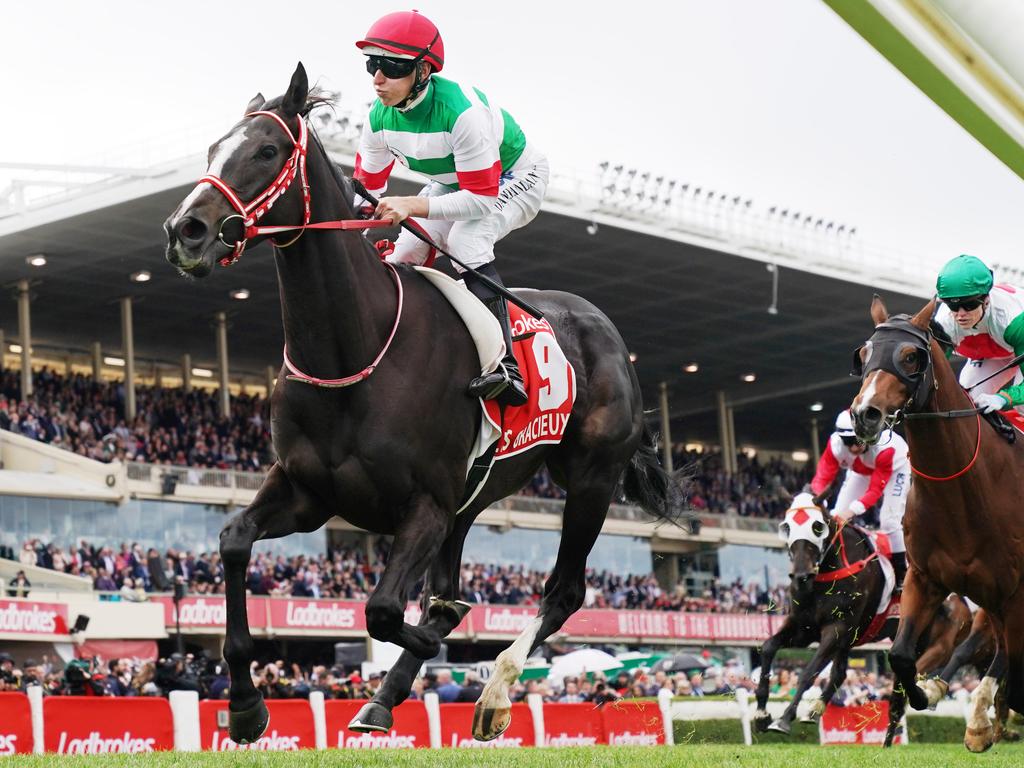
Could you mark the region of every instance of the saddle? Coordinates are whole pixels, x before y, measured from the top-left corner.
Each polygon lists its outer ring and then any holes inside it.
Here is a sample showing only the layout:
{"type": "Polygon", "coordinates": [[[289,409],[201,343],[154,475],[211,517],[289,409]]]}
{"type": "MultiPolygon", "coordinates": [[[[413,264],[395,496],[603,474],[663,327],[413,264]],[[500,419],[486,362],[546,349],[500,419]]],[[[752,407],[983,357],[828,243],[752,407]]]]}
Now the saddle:
{"type": "Polygon", "coordinates": [[[1011,409],[1006,411],[998,412],[995,411],[982,415],[993,427],[999,436],[1006,440],[1011,445],[1015,443],[1018,430],[1024,431],[1024,418],[1015,410],[1011,409]]]}

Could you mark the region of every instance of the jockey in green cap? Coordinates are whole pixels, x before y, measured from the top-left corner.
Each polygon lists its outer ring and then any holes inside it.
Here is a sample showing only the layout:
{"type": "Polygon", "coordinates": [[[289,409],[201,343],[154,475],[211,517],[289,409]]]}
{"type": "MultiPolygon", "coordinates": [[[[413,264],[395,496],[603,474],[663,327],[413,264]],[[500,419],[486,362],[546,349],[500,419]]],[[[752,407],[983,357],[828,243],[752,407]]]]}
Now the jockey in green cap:
{"type": "MultiPolygon", "coordinates": [[[[994,285],[992,271],[977,256],[961,255],[948,262],[937,276],[936,291],[941,303],[934,320],[951,339],[956,353],[969,359],[959,376],[961,385],[968,388],[1003,367],[1013,358],[1024,353],[1024,290],[1008,285],[994,285]]],[[[1015,408],[1024,412],[1024,375],[1020,366],[1014,366],[975,387],[969,394],[984,414],[1015,408]]]]}

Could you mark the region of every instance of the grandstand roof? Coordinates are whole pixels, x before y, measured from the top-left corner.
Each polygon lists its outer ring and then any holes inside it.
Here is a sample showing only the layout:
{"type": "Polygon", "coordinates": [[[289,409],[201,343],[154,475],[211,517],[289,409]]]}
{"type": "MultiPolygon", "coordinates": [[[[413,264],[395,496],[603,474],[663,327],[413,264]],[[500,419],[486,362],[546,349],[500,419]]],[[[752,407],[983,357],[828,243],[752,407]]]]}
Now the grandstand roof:
{"type": "MultiPolygon", "coordinates": [[[[808,405],[822,400],[826,424],[855,391],[846,378],[851,351],[869,332],[868,306],[875,287],[781,265],[777,315],[769,313],[773,277],[763,258],[738,255],[704,237],[666,237],[649,225],[553,203],[527,228],[514,233],[499,244],[499,269],[509,285],[553,288],[579,293],[610,315],[634,354],[648,409],[658,407],[658,382],[668,381],[675,440],[717,441],[716,391],[723,390],[739,405],[735,419],[737,443],[789,450],[807,447],[808,405]],[[698,373],[685,374],[683,365],[698,362],[698,373]],[[746,372],[757,375],[753,384],[740,381],[746,372]],[[587,232],[590,221],[599,221],[596,235],[587,232]]],[[[85,350],[97,340],[109,351],[121,349],[118,297],[135,296],[134,331],[137,358],[175,362],[187,351],[198,366],[216,361],[212,315],[226,309],[230,319],[229,340],[232,371],[261,377],[266,365],[280,365],[281,327],[275,272],[269,247],[249,250],[239,264],[198,282],[180,278],[164,259],[161,224],[202,173],[201,159],[193,158],[151,175],[67,201],[0,218],[0,282],[9,285],[26,276],[34,281],[32,324],[34,344],[85,350]],[[39,270],[26,265],[26,255],[47,253],[48,264],[39,270]],[[154,276],[148,283],[132,283],[129,274],[148,269],[154,276]],[[232,300],[228,291],[243,287],[252,293],[247,301],[232,300]]],[[[893,310],[914,310],[923,302],[908,291],[881,291],[893,310]]],[[[16,302],[0,303],[0,325],[9,340],[17,337],[16,302]]],[[[399,178],[392,191],[409,194],[420,185],[399,178]]]]}

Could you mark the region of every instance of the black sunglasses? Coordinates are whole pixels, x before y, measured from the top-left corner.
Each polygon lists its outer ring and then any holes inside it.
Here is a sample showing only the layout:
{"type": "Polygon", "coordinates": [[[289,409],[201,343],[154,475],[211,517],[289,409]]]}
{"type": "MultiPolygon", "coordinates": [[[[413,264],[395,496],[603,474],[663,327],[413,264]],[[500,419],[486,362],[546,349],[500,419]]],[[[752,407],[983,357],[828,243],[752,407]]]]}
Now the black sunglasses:
{"type": "Polygon", "coordinates": [[[376,55],[369,55],[366,61],[366,69],[369,74],[375,75],[378,70],[388,79],[399,79],[410,75],[415,69],[421,59],[399,59],[376,55]]]}
{"type": "Polygon", "coordinates": [[[985,296],[970,297],[943,299],[943,303],[954,313],[962,309],[966,311],[973,311],[983,304],[985,296]]]}
{"type": "Polygon", "coordinates": [[[846,447],[852,447],[860,443],[859,439],[854,435],[840,435],[841,440],[846,447]]]}

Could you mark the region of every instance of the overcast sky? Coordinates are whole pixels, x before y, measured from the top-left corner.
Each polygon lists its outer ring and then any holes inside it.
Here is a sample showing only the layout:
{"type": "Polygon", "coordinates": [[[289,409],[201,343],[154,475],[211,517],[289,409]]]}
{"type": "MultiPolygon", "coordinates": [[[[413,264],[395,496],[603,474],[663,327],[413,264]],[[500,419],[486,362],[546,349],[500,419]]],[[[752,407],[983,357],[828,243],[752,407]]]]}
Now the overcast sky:
{"type": "MultiPolygon", "coordinates": [[[[753,199],[760,208],[777,204],[855,225],[869,243],[943,260],[966,250],[993,261],[1024,266],[1024,184],[925,97],[819,0],[686,0],[674,2],[521,2],[483,8],[479,2],[421,0],[416,7],[440,27],[447,49],[444,75],[479,87],[516,117],[530,140],[548,152],[555,170],[589,170],[605,159],[753,199]]],[[[372,98],[370,79],[353,44],[377,16],[406,6],[329,2],[45,2],[4,5],[0,76],[4,106],[0,129],[0,161],[99,162],[119,157],[125,145],[166,143],[168,136],[195,136],[197,152],[217,137],[210,126],[226,130],[257,90],[268,96],[282,93],[299,58],[311,76],[357,105],[372,98]]]]}

